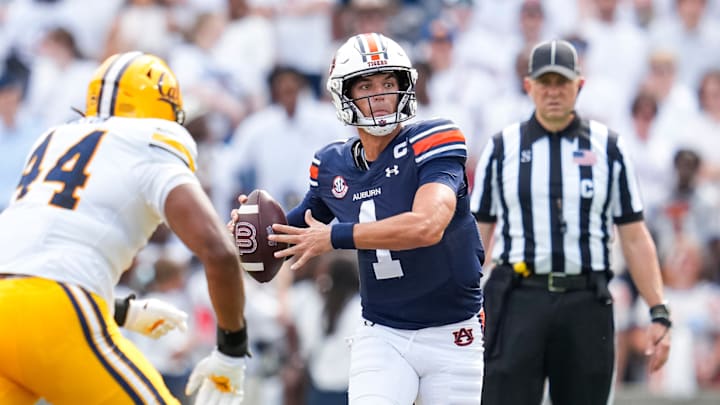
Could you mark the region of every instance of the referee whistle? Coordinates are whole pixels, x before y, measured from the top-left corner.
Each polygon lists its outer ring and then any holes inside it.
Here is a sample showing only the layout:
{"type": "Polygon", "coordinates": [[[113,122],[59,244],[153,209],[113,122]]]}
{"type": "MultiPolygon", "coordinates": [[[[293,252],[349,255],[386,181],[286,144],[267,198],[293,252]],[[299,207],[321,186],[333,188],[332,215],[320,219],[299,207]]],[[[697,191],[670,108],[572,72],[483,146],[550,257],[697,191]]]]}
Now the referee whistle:
{"type": "Polygon", "coordinates": [[[525,262],[518,262],[513,265],[513,268],[514,272],[520,275],[525,278],[530,276],[530,272],[525,262]]]}

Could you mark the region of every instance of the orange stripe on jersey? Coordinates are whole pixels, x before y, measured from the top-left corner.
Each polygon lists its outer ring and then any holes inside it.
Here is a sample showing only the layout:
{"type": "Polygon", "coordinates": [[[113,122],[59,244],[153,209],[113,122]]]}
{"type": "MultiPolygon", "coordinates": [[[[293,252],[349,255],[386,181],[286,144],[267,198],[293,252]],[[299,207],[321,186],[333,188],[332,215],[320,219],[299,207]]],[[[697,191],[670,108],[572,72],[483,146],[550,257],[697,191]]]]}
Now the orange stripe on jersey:
{"type": "Polygon", "coordinates": [[[413,149],[416,157],[417,156],[433,148],[446,144],[458,142],[465,142],[465,137],[459,129],[453,129],[448,131],[440,132],[431,135],[413,144],[413,149]]]}
{"type": "Polygon", "coordinates": [[[378,60],[380,59],[380,55],[378,53],[378,44],[375,38],[374,34],[364,34],[365,38],[368,44],[369,49],[368,49],[371,54],[371,60],[378,60]]]}
{"type": "Polygon", "coordinates": [[[310,167],[310,178],[314,180],[317,180],[319,171],[319,167],[313,164],[310,167]]]}

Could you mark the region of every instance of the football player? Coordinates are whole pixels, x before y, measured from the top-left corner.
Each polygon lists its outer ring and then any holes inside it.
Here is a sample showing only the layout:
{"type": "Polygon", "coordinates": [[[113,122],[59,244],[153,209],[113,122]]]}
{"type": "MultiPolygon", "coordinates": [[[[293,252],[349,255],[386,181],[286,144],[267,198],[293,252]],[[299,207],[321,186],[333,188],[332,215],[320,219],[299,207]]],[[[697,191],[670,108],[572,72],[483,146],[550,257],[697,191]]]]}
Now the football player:
{"type": "MultiPolygon", "coordinates": [[[[9,207],[0,216],[0,404],[34,404],[41,396],[54,404],[177,404],[159,374],[136,348],[120,334],[114,317],[150,334],[164,332],[131,300],[119,306],[119,314],[113,314],[113,289],[120,276],[160,223],[165,221],[204,264],[211,298],[218,318],[218,348],[197,365],[189,380],[189,393],[200,387],[197,401],[202,404],[240,404],[243,395],[244,357],[247,353],[247,335],[243,317],[244,295],[240,264],[234,246],[195,175],[197,146],[187,131],[181,126],[184,116],[180,91],[175,75],[161,58],[139,52],[130,52],[111,56],[98,68],[88,87],[85,117],[47,130],[34,144],[9,207]]],[[[182,322],[164,308],[154,308],[155,317],[182,326],[182,322]]]]}
{"type": "Polygon", "coordinates": [[[457,125],[446,119],[435,119],[404,125],[416,112],[415,86],[417,74],[404,50],[393,40],[377,33],[367,33],[352,37],[337,50],[327,83],[339,120],[358,128],[356,137],[330,144],[316,152],[310,168],[310,187],[302,203],[287,214],[289,226],[275,225],[271,240],[290,243],[291,247],[276,253],[278,257],[296,257],[291,269],[300,268],[311,258],[336,249],[357,249],[360,271],[362,304],[364,321],[352,339],[349,402],[354,405],[427,404],[479,404],[481,395],[483,367],[482,331],[479,317],[482,301],[480,282],[484,253],[473,217],[470,212],[465,166],[467,155],[465,138],[457,125]]]}

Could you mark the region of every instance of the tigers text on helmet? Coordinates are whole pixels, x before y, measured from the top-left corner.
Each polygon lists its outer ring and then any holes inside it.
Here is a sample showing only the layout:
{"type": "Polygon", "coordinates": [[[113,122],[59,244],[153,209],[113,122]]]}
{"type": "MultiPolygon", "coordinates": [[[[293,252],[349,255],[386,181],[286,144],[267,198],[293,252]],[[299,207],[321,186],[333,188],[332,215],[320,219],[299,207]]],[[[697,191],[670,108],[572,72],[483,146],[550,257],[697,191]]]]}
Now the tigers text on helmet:
{"type": "Polygon", "coordinates": [[[415,84],[417,80],[417,73],[403,49],[393,40],[377,33],[367,33],[354,36],[339,48],[334,57],[326,87],[330,93],[339,119],[349,125],[362,127],[367,132],[376,136],[383,136],[389,134],[397,127],[399,123],[410,119],[416,115],[417,102],[415,92],[415,84]],[[382,94],[399,94],[398,103],[395,113],[380,117],[365,117],[356,104],[358,100],[350,97],[350,88],[355,78],[372,75],[379,73],[392,73],[396,75],[400,86],[400,91],[382,94]]]}
{"type": "Polygon", "coordinates": [[[156,56],[139,52],[129,52],[114,55],[105,60],[95,72],[88,86],[85,115],[106,118],[112,116],[139,118],[158,118],[183,123],[185,116],[179,84],[173,72],[163,60],[156,56]]]}

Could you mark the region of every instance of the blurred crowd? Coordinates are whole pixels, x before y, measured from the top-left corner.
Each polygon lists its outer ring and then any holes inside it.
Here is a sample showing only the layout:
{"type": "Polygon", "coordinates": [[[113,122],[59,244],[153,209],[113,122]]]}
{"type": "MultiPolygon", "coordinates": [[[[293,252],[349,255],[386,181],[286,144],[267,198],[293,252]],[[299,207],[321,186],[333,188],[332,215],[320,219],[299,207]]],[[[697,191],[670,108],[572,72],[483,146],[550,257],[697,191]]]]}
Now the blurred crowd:
{"type": "MultiPolygon", "coordinates": [[[[440,114],[458,122],[469,141],[469,174],[488,138],[508,124],[529,117],[533,106],[521,89],[531,47],[543,39],[564,38],[576,45],[586,81],[578,100],[577,112],[615,128],[632,153],[645,203],[645,214],[658,247],[668,300],[673,311],[673,346],[669,363],[661,372],[648,376],[644,364],[641,329],[648,320],[647,310],[618,259],[613,282],[618,338],[618,384],[644,383],[654,395],[691,399],[699,390],[720,390],[720,0],[102,0],[0,0],[0,211],[14,192],[27,154],[36,137],[48,127],[78,117],[84,109],[86,85],[100,60],[119,51],[140,50],[162,56],[176,73],[183,92],[188,128],[200,147],[198,175],[220,214],[228,216],[238,194],[265,188],[288,210],[300,200],[307,188],[309,164],[315,150],[327,142],[354,134],[338,121],[323,86],[334,50],[351,34],[374,31],[387,34],[409,50],[418,73],[419,120],[440,114]]],[[[293,274],[284,269],[272,283],[260,284],[248,278],[247,318],[253,355],[249,362],[246,404],[342,404],[346,388],[348,353],[345,340],[360,317],[357,271],[353,256],[337,253],[293,274]]],[[[169,301],[191,314],[190,333],[174,332],[159,341],[131,336],[166,377],[169,387],[180,397],[192,363],[214,343],[214,320],[201,267],[167,228],[161,227],[124,277],[118,295],[131,291],[169,301]]]]}

